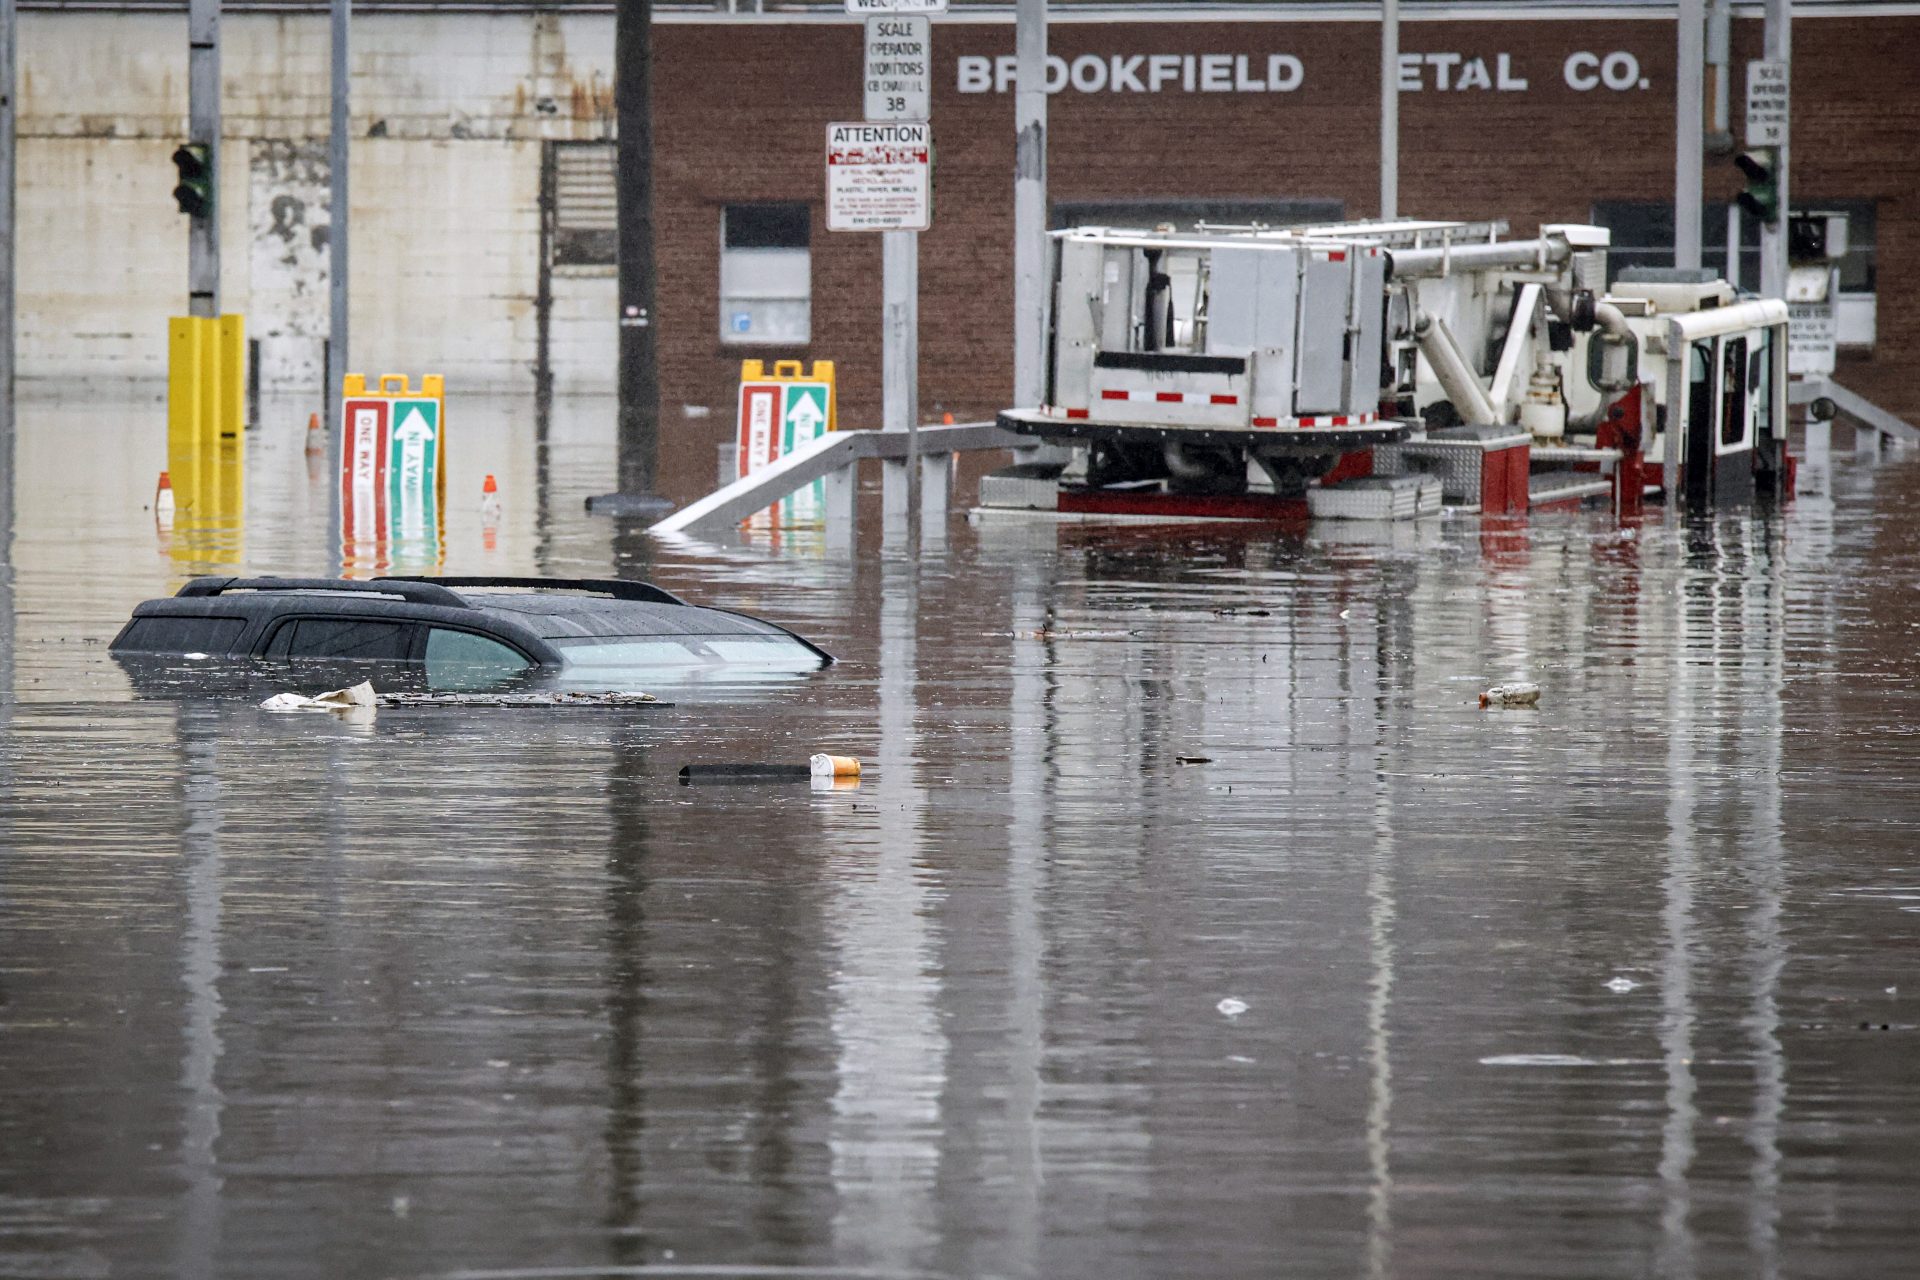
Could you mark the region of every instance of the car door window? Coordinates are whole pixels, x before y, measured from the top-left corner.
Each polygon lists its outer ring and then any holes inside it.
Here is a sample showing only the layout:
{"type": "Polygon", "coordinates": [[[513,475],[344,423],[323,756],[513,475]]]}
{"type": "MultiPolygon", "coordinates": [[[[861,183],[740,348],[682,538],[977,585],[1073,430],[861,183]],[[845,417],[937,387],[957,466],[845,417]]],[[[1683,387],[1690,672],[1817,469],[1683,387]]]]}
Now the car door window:
{"type": "Polygon", "coordinates": [[[427,681],[430,688],[453,690],[482,688],[496,684],[531,667],[531,662],[509,646],[486,637],[447,628],[431,627],[428,632],[425,657],[427,681]]]}
{"type": "Polygon", "coordinates": [[[147,616],[133,620],[115,647],[132,651],[171,653],[197,652],[212,655],[226,655],[245,629],[245,620],[236,618],[147,616]]]}
{"type": "Polygon", "coordinates": [[[375,619],[319,618],[300,618],[282,624],[267,645],[264,656],[295,659],[310,658],[395,661],[409,659],[413,628],[411,624],[375,619]]]}

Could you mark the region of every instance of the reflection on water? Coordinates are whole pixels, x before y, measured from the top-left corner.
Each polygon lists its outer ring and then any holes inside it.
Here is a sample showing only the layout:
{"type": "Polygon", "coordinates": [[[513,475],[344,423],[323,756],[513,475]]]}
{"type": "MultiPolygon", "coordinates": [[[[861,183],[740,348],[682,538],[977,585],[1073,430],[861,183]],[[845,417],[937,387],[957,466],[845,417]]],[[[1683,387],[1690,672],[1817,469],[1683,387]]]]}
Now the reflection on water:
{"type": "Polygon", "coordinates": [[[693,695],[669,709],[402,707],[360,724],[262,714],[247,697],[139,690],[103,650],[131,606],[199,571],[325,572],[328,492],[301,449],[305,406],[274,411],[245,441],[243,529],[182,561],[147,509],[166,450],[155,406],[23,406],[0,741],[0,1273],[31,1275],[1543,1275],[1898,1274],[1915,1246],[1914,894],[1919,893],[1913,504],[1920,467],[1846,458],[1787,511],[1618,528],[1602,517],[1438,521],[1371,540],[1342,529],[964,527],[920,565],[869,535],[849,558],[803,538],[655,548],[636,525],[585,516],[613,470],[607,406],[558,404],[539,435],[521,405],[462,405],[445,506],[447,566],[465,572],[649,576],[682,595],[789,624],[842,659],[823,673],[693,695]],[[824,749],[868,763],[859,789],[677,786],[681,764],[802,759],[824,749]],[[1478,690],[1514,678],[1543,686],[1538,709],[1478,710],[1478,690]],[[482,520],[480,478],[500,478],[500,517],[482,520]],[[68,466],[78,437],[100,466],[68,466]]]}
{"type": "Polygon", "coordinates": [[[244,440],[229,436],[204,441],[169,439],[165,483],[171,490],[173,509],[167,510],[156,487],[154,516],[157,541],[189,577],[210,571],[210,567],[240,564],[245,561],[244,440]]]}

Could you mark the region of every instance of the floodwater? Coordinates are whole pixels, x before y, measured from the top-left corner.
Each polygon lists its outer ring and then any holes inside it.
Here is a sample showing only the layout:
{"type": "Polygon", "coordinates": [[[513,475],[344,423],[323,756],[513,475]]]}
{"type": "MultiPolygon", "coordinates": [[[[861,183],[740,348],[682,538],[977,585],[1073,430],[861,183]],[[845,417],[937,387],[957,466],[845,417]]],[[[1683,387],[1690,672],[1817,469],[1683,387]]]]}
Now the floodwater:
{"type": "Polygon", "coordinates": [[[755,611],[803,631],[843,660],[803,681],[698,691],[667,709],[383,709],[370,726],[260,712],[249,699],[139,697],[104,648],[132,604],[201,571],[324,572],[326,485],[300,452],[305,406],[275,414],[245,442],[244,511],[217,529],[162,534],[146,506],[165,451],[157,404],[23,407],[0,740],[0,1277],[1196,1276],[1849,1276],[1910,1274],[1920,1242],[1920,768],[1920,465],[1839,458],[1827,489],[1777,512],[1617,528],[1602,514],[1434,521],[1395,531],[964,524],[915,559],[868,529],[849,559],[796,532],[663,547],[580,508],[614,474],[607,405],[562,405],[549,424],[503,402],[454,408],[446,571],[645,575],[698,601],[755,611]],[[859,755],[869,768],[858,790],[677,784],[683,763],[802,759],[816,749],[859,755]],[[1477,691],[1516,678],[1542,686],[1538,709],[1479,710],[1477,691]],[[477,515],[481,473],[499,473],[504,515],[492,530],[477,515]]]}

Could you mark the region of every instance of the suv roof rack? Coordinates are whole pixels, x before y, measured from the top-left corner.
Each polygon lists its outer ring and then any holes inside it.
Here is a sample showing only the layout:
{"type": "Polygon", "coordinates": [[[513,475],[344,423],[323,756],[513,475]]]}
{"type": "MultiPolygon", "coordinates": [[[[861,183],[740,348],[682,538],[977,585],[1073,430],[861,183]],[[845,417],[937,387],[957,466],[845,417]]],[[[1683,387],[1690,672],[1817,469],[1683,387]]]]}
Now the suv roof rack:
{"type": "Polygon", "coordinates": [[[448,588],[504,588],[531,591],[559,591],[607,595],[623,601],[688,605],[686,600],[650,583],[617,579],[517,577],[509,576],[447,576],[443,577],[399,577],[385,578],[378,581],[432,584],[448,588]]]}
{"type": "Polygon", "coordinates": [[[465,609],[471,607],[469,602],[445,587],[425,579],[407,578],[379,578],[368,580],[290,577],[232,577],[204,576],[193,579],[180,588],[176,597],[211,597],[234,591],[273,591],[280,592],[313,591],[355,592],[396,596],[410,603],[465,609]]]}

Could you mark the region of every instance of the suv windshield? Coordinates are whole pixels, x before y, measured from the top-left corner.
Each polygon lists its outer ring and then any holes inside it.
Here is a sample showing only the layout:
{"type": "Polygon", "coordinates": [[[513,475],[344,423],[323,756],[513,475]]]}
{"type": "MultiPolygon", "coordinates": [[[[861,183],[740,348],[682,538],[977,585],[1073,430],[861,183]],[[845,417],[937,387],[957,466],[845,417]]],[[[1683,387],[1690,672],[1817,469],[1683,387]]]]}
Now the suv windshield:
{"type": "Polygon", "coordinates": [[[677,636],[621,636],[564,638],[551,641],[564,655],[568,669],[597,672],[614,668],[641,672],[695,675],[715,668],[744,669],[757,672],[807,672],[822,666],[821,655],[791,636],[771,635],[677,636]]]}

